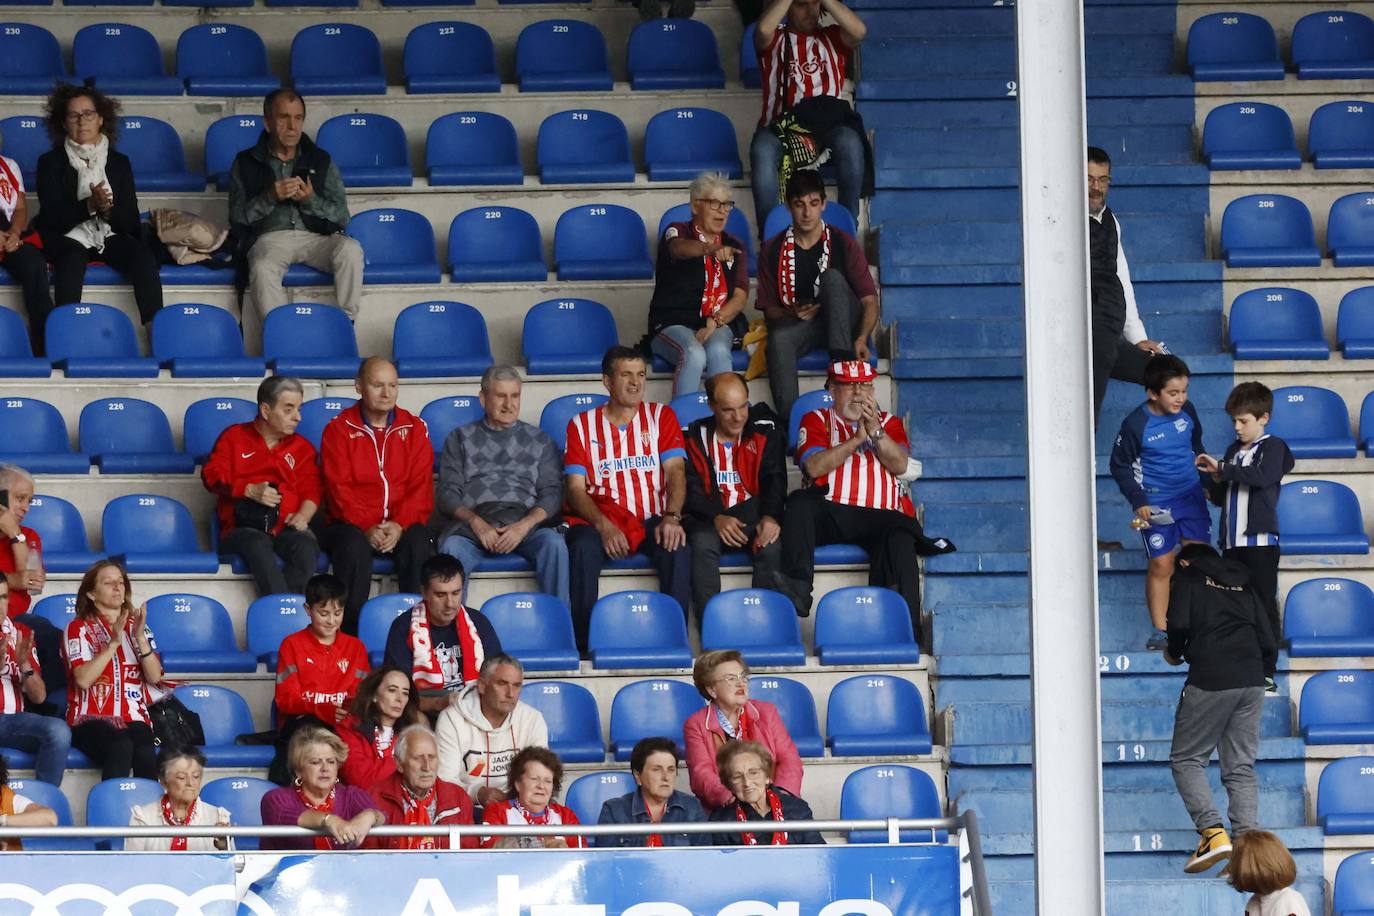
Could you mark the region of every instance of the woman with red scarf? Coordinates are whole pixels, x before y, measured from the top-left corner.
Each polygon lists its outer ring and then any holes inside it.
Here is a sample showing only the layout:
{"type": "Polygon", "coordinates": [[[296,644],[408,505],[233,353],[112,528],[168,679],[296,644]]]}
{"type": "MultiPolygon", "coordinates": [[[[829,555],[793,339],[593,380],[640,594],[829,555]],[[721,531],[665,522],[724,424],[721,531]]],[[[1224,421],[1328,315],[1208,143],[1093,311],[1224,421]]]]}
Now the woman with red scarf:
{"type": "Polygon", "coordinates": [[[259,806],[263,826],[293,825],[319,831],[317,837],[263,837],[259,847],[264,850],[307,850],[353,849],[362,845],[373,828],[385,823],[385,817],[365,790],[339,783],[339,768],[348,756],[348,749],[338,737],[323,727],[307,725],[293,736],[288,751],[289,766],[295,776],[293,785],[274,789],[264,795],[259,806]]]}
{"type": "MultiPolygon", "coordinates": [[[[546,747],[527,747],[518,752],[509,765],[509,798],[485,806],[482,823],[496,825],[575,825],[581,823],[572,810],[551,800],[560,792],[564,768],[557,755],[546,747]]],[[[483,836],[480,841],[481,847],[502,849],[521,848],[584,848],[588,845],[582,836],[483,836]]]]}
{"type": "MultiPolygon", "coordinates": [[[[165,790],[161,799],[132,808],[130,825],[134,827],[189,826],[230,826],[231,816],[228,810],[205,802],[199,798],[206,761],[204,754],[195,747],[174,748],[163,752],[159,758],[159,781],[165,790]]],[[[133,836],[124,841],[124,851],[223,851],[233,849],[232,839],[225,837],[155,837],[133,836]]]]}
{"type": "Polygon", "coordinates": [[[407,726],[424,723],[409,675],[400,669],[384,666],[365,678],[359,686],[348,717],[337,730],[348,750],[347,759],[342,761],[340,777],[343,783],[366,789],[394,772],[393,748],[396,736],[407,726]]]}
{"type": "Polygon", "coordinates": [[[739,831],[714,835],[715,845],[745,846],[764,845],[824,845],[825,841],[818,831],[791,832],[781,822],[813,820],[813,813],[808,804],[796,795],[773,783],[773,757],[763,745],[752,741],[736,741],[723,746],[717,758],[720,780],[732,788],[735,799],[733,803],[717,809],[708,817],[710,821],[750,826],[739,831]]]}

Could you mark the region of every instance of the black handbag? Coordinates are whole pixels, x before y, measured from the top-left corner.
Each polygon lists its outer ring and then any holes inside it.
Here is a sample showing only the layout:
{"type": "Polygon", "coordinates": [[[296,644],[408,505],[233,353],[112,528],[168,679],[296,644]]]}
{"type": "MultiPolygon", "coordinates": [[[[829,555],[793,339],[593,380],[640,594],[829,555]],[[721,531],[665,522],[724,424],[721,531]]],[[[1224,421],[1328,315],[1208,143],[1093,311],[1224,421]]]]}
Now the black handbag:
{"type": "Polygon", "coordinates": [[[204,745],[206,740],[199,715],[190,709],[171,692],[148,707],[155,744],[159,749],[165,749],[204,745]]]}
{"type": "MultiPolygon", "coordinates": [[[[246,528],[270,533],[277,523],[279,516],[279,506],[268,506],[243,496],[234,502],[234,528],[246,528]]],[[[267,482],[274,491],[280,492],[275,483],[267,482]]]]}

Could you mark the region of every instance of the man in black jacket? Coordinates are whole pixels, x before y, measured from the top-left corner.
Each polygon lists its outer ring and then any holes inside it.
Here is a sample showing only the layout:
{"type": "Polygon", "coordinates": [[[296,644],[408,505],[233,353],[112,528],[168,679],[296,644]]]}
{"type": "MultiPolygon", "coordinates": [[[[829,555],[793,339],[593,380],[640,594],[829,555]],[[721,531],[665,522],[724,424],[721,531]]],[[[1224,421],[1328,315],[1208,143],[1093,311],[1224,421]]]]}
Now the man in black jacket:
{"type": "Polygon", "coordinates": [[[261,317],[288,302],[281,281],[290,264],[303,263],[322,271],[332,272],[338,304],[354,320],[359,311],[364,265],[363,250],[357,241],[343,234],[350,217],[341,173],[326,152],[315,145],[304,132],[305,103],[292,89],[277,89],[267,95],[264,102],[265,131],[254,146],[239,153],[233,163],[229,196],[230,222],[239,239],[240,250],[247,251],[249,291],[261,317]]]}
{"type": "Polygon", "coordinates": [[[1227,790],[1232,831],[1238,834],[1257,829],[1259,783],[1253,766],[1259,747],[1266,670],[1273,670],[1278,644],[1260,598],[1248,586],[1250,573],[1242,563],[1221,558],[1211,546],[1193,543],[1181,549],[1171,584],[1167,621],[1168,645],[1164,659],[1174,666],[1187,661],[1190,670],[1177,708],[1170,759],[1176,786],[1202,840],[1184,870],[1190,873],[1203,872],[1231,854],[1231,844],[1214,803],[1205,768],[1214,750],[1219,752],[1222,784],[1227,790]]]}
{"type": "Polygon", "coordinates": [[[687,465],[685,510],[688,541],[692,551],[692,595],[699,616],[708,600],[721,591],[720,556],[723,549],[745,549],[753,558],[753,587],[772,588],[771,573],[780,569],[780,525],[786,494],[785,444],[775,416],[767,405],[750,405],[746,382],[736,373],[723,373],[707,379],[705,388],[712,415],[690,424],[685,438],[687,465]]]}

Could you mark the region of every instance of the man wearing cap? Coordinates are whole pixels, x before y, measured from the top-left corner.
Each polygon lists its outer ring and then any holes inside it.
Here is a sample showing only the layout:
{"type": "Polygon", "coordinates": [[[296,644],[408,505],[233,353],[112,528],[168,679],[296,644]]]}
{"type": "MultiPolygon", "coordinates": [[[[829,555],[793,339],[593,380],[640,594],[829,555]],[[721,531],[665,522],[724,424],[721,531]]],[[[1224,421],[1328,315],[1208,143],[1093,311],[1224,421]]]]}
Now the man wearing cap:
{"type": "Polygon", "coordinates": [[[816,546],[855,542],[866,548],[870,563],[869,585],[894,588],[907,602],[915,631],[919,632],[919,578],[917,556],[953,552],[954,546],[944,538],[932,540],[925,536],[902,478],[909,475],[909,443],[903,423],[898,418],[878,408],[874,394],[875,370],[865,361],[851,360],[832,363],[826,384],[834,400],[833,407],[814,410],[803,416],[799,432],[796,459],[808,484],[788,497],[782,539],[783,571],[775,576],[777,588],[791,598],[800,616],[810,615],[816,546]]]}

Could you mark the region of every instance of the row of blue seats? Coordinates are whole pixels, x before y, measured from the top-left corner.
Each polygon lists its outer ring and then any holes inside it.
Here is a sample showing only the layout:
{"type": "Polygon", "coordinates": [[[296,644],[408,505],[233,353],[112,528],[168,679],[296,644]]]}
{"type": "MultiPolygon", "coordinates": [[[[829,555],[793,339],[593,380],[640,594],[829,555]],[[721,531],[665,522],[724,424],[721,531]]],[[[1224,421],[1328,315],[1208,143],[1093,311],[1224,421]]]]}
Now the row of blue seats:
{"type": "MultiPolygon", "coordinates": [[[[176,74],[167,74],[157,39],[144,28],[121,22],[94,23],[78,30],[72,42],[73,70],[68,72],[57,38],[39,25],[0,22],[0,91],[9,94],[48,94],[56,83],[75,79],[115,95],[164,96],[171,95],[260,96],[282,85],[282,80],[270,72],[263,39],[251,29],[228,23],[206,23],[189,27],[176,41],[176,74]]],[[[290,83],[303,96],[385,94],[387,87],[381,43],[370,29],[344,21],[303,27],[291,41],[290,83]]],[[[551,19],[531,23],[522,30],[515,45],[515,76],[521,91],[610,91],[613,85],[605,39],[595,25],[576,19],[551,19]]],[[[439,20],[416,27],[407,36],[402,57],[408,93],[500,92],[501,81],[491,36],[477,24],[439,20]]],[[[714,34],[708,25],[689,19],[659,19],[641,23],[631,32],[626,53],[631,86],[638,90],[721,89],[725,83],[714,34]]]]}
{"type": "MultiPolygon", "coordinates": [[[[942,817],[944,813],[934,781],[925,772],[902,764],[883,764],[856,769],[845,778],[840,795],[841,819],[920,818],[942,817]]],[[[106,780],[93,786],[87,795],[85,826],[123,827],[129,823],[130,809],[159,799],[164,789],[151,779],[106,780]]],[[[277,786],[261,777],[237,775],[206,781],[199,796],[206,802],[229,810],[234,826],[261,826],[260,803],[262,796],[277,786]]],[[[585,825],[597,823],[603,802],[637,790],[629,770],[609,770],[582,774],[567,785],[564,802],[585,825]]],[[[37,803],[54,809],[60,826],[74,826],[69,801],[59,788],[33,780],[14,779],[9,782],[11,789],[37,803]]],[[[25,849],[45,851],[87,849],[93,844],[62,840],[25,840],[25,849]]],[[[849,843],[873,843],[886,841],[883,832],[851,831],[849,843]]],[[[258,849],[257,837],[236,840],[238,850],[258,849]]],[[[122,840],[104,841],[108,848],[121,848],[122,840]]],[[[920,841],[920,834],[904,835],[903,841],[920,841]]]]}
{"type": "MultiPolygon", "coordinates": [[[[1285,71],[1274,29],[1266,19],[1251,13],[1228,11],[1201,16],[1190,26],[1187,42],[1187,62],[1193,79],[1199,81],[1283,80],[1285,71]]],[[[1299,79],[1354,79],[1374,76],[1374,19],[1352,10],[1335,9],[1307,14],[1297,21],[1293,29],[1290,51],[1293,68],[1299,79]]]]}
{"type": "MultiPolygon", "coordinates": [[[[1212,170],[1263,169],[1299,169],[1304,158],[1297,148],[1292,121],[1285,109],[1268,103],[1245,101],[1225,104],[1211,110],[1204,123],[1202,146],[1204,160],[1212,170]]],[[[1318,169],[1343,168],[1366,168],[1374,166],[1374,105],[1354,99],[1326,103],[1313,111],[1308,128],[1308,157],[1318,169]]]]}
{"type": "Polygon", "coordinates": [[[1374,391],[1364,398],[1360,415],[1360,434],[1358,441],[1351,427],[1349,412],[1342,397],[1330,389],[1313,386],[1287,386],[1273,389],[1273,408],[1267,432],[1285,440],[1296,459],[1323,458],[1355,458],[1359,448],[1368,450],[1370,437],[1374,437],[1374,391]]]}
{"type": "MultiPolygon", "coordinates": [[[[1295,198],[1276,194],[1252,194],[1238,198],[1227,205],[1222,217],[1221,236],[1222,256],[1228,267],[1316,267],[1322,265],[1322,250],[1317,245],[1312,217],[1305,203],[1295,198]]],[[[1325,249],[1337,267],[1374,265],[1374,190],[1343,195],[1333,203],[1328,216],[1325,249]]]]}
{"type": "MultiPolygon", "coordinates": [[[[1314,297],[1304,290],[1285,287],[1266,287],[1247,291],[1238,295],[1232,304],[1229,316],[1229,334],[1235,356],[1240,359],[1329,359],[1330,355],[1320,307],[1314,297]]],[[[1347,359],[1374,359],[1374,286],[1355,288],[1344,295],[1338,305],[1336,331],[1337,345],[1347,359]]]]}

